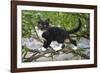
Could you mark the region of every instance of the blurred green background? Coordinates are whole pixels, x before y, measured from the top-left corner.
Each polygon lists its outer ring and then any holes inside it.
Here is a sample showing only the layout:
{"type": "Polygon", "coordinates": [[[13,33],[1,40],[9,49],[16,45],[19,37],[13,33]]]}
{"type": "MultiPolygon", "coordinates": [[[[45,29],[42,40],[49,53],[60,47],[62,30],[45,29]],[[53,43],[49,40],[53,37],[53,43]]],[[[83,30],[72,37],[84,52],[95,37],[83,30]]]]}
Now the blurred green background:
{"type": "Polygon", "coordinates": [[[90,22],[89,23],[90,19],[90,14],[88,13],[78,13],[64,12],[55,12],[51,11],[53,12],[47,11],[40,11],[26,10],[22,10],[22,37],[30,37],[31,35],[31,30],[35,28],[32,28],[38,24],[37,21],[38,21],[37,16],[40,15],[43,20],[46,20],[48,17],[50,20],[50,25],[52,26],[56,26],[56,27],[60,26],[61,28],[65,28],[66,30],[70,30],[76,27],[77,27],[78,23],[78,18],[80,18],[82,22],[82,27],[79,33],[77,34],[84,34],[82,33],[87,34],[89,34],[89,30],[90,22]]]}

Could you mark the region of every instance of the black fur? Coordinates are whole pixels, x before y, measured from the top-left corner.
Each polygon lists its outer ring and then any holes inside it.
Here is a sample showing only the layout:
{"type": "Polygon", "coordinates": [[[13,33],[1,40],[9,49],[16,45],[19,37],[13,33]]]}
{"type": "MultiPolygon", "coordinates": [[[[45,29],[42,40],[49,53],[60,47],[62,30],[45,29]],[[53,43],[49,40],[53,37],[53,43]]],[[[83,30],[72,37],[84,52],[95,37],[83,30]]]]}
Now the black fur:
{"type": "Polygon", "coordinates": [[[52,41],[57,41],[59,43],[65,43],[63,42],[67,39],[69,39],[72,44],[77,45],[75,40],[73,40],[70,38],[70,34],[72,34],[79,31],[81,27],[81,23],[80,19],[78,19],[79,23],[78,27],[73,29],[73,30],[68,31],[58,27],[52,27],[48,28],[44,33],[43,31],[42,37],[46,39],[44,42],[43,46],[44,48],[48,48],[50,45],[52,41]]]}

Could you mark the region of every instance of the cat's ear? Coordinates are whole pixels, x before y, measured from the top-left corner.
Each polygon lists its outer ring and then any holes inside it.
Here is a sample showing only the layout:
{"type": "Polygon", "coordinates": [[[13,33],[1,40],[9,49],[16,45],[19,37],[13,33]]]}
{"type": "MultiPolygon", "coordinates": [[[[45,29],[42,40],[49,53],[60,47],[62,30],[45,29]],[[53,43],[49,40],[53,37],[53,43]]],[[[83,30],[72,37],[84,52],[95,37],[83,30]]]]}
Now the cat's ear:
{"type": "Polygon", "coordinates": [[[48,18],[44,21],[48,23],[50,22],[50,19],[48,18]]]}
{"type": "Polygon", "coordinates": [[[40,22],[43,22],[42,17],[39,13],[37,16],[37,20],[40,22]]]}

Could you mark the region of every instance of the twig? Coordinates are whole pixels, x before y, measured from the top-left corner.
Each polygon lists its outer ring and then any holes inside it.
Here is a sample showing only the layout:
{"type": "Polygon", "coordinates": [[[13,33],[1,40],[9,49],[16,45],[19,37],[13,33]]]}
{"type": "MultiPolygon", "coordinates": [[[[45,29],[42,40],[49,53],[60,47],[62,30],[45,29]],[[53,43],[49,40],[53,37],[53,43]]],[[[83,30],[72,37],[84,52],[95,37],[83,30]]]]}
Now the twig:
{"type": "Polygon", "coordinates": [[[32,62],[33,61],[33,57],[37,54],[39,54],[37,52],[34,54],[29,58],[23,58],[25,59],[24,62],[32,62]]]}
{"type": "Polygon", "coordinates": [[[77,52],[74,50],[72,50],[72,53],[76,54],[84,58],[85,59],[89,59],[89,57],[85,54],[81,54],[77,52]]]}
{"type": "Polygon", "coordinates": [[[37,52],[34,54],[30,58],[25,58],[24,62],[32,62],[32,61],[37,59],[45,55],[45,54],[47,54],[47,53],[51,53],[51,51],[50,50],[48,51],[48,50],[44,51],[43,53],[40,53],[38,56],[37,54],[39,54],[37,52]],[[36,55],[37,55],[37,56],[36,55]]]}
{"type": "Polygon", "coordinates": [[[85,54],[81,54],[77,52],[75,52],[77,51],[72,49],[68,50],[70,51],[66,50],[61,49],[62,50],[55,51],[57,52],[61,51],[65,53],[65,50],[66,52],[66,54],[71,53],[76,54],[84,58],[85,59],[90,59],[88,58],[90,57],[85,54]]]}

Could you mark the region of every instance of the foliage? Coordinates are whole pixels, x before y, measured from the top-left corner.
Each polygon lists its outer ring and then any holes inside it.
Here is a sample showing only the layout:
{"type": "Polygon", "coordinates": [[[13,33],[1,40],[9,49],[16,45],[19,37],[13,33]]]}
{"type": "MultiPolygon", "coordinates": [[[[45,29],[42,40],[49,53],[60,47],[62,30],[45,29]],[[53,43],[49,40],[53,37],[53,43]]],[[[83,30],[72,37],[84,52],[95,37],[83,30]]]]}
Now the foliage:
{"type": "Polygon", "coordinates": [[[82,24],[81,33],[80,34],[83,32],[83,33],[86,32],[89,34],[90,33],[86,31],[89,31],[89,16],[91,16],[87,13],[73,13],[69,12],[71,13],[65,12],[52,12],[48,11],[50,12],[46,11],[38,11],[26,10],[22,10],[22,37],[30,37],[31,35],[31,30],[35,28],[32,26],[36,26],[37,24],[37,16],[40,15],[43,20],[46,20],[48,17],[50,20],[50,25],[53,26],[59,26],[68,30],[72,29],[76,27],[77,27],[78,23],[77,19],[80,18],[82,22],[82,24]],[[32,24],[30,20],[32,20],[34,24],[32,24]]]}

